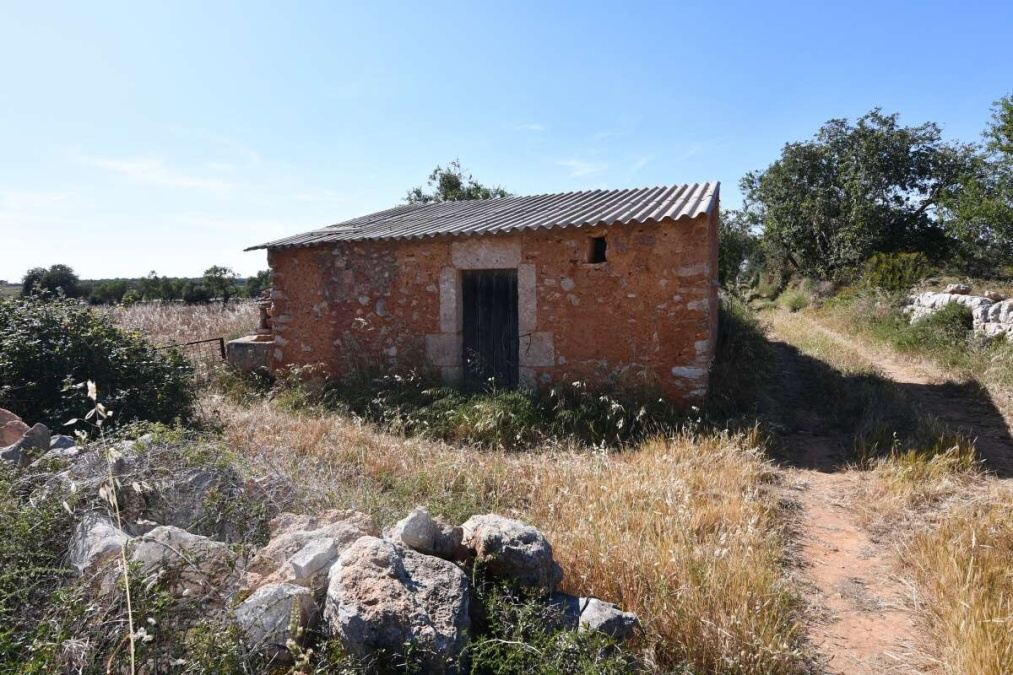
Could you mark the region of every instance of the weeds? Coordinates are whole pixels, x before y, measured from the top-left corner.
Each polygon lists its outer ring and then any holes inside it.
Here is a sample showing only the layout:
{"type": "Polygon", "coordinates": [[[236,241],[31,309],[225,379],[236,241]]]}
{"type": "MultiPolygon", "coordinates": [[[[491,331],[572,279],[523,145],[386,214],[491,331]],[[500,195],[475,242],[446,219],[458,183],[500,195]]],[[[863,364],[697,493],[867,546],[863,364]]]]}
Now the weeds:
{"type": "Polygon", "coordinates": [[[920,612],[927,620],[936,639],[933,648],[947,673],[974,673],[984,675],[999,675],[1008,672],[1013,660],[1013,633],[1010,623],[1013,612],[1013,577],[1010,573],[1010,562],[1013,558],[1013,494],[1007,489],[999,489],[987,498],[971,505],[953,510],[936,529],[916,534],[902,552],[904,562],[913,573],[921,592],[920,612]]]}
{"type": "Polygon", "coordinates": [[[258,310],[256,302],[236,302],[225,305],[199,305],[172,303],[139,303],[131,305],[119,305],[97,310],[103,312],[117,324],[126,329],[140,332],[156,344],[163,345],[222,336],[229,339],[252,333],[258,324],[258,310]]]}
{"type": "Polygon", "coordinates": [[[648,440],[621,453],[556,450],[548,453],[513,453],[392,436],[340,415],[304,408],[297,415],[265,400],[248,407],[218,400],[227,442],[252,463],[298,479],[300,509],[355,508],[372,514],[380,525],[390,525],[417,504],[427,504],[433,513],[457,523],[476,513],[497,512],[531,522],[545,532],[567,574],[566,591],[599,597],[638,613],[645,628],[633,647],[644,663],[661,671],[793,673],[803,671],[808,661],[800,622],[801,600],[787,582],[784,566],[785,536],[779,502],[771,487],[776,473],[765,460],[760,433],[682,432],[668,439],[648,440]]]}

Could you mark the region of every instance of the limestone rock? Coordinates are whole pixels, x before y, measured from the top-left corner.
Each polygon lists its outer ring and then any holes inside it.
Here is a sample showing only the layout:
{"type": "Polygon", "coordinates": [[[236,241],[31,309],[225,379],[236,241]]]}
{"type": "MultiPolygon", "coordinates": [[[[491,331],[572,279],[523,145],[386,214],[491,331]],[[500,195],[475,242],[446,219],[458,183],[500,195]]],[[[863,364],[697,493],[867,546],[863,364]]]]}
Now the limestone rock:
{"type": "MultiPolygon", "coordinates": [[[[23,466],[30,463],[33,454],[49,451],[50,441],[50,431],[44,424],[37,423],[25,432],[15,441],[0,451],[0,457],[18,466],[23,466]]],[[[3,428],[7,429],[14,422],[10,422],[3,428]]]]}
{"type": "Polygon", "coordinates": [[[638,617],[633,613],[623,611],[614,604],[605,602],[595,598],[580,598],[582,610],[579,619],[579,625],[581,629],[598,631],[620,640],[628,638],[638,626],[638,617]]]}
{"type": "Polygon", "coordinates": [[[159,526],[142,536],[133,539],[128,545],[128,561],[138,564],[139,572],[146,578],[156,577],[167,582],[170,591],[179,594],[197,594],[223,598],[227,596],[236,576],[236,556],[226,544],[193,534],[173,526],[159,526]]]}
{"type": "Polygon", "coordinates": [[[473,516],[463,524],[463,543],[491,577],[511,579],[524,586],[543,589],[548,592],[556,590],[563,578],[563,571],[554,559],[551,545],[539,530],[521,522],[493,514],[473,516]]]}
{"type": "Polygon", "coordinates": [[[326,586],[327,573],[341,551],[362,536],[374,536],[379,534],[370,516],[354,511],[329,510],[315,516],[282,513],[271,521],[271,540],[258,552],[248,566],[245,587],[254,588],[264,583],[289,582],[321,590],[326,586]]]}
{"type": "Polygon", "coordinates": [[[421,506],[416,508],[406,517],[397,523],[385,536],[389,540],[428,555],[434,555],[445,559],[454,560],[462,558],[464,553],[462,545],[463,530],[459,527],[453,527],[433,519],[426,508],[421,506]]]}
{"type": "Polygon", "coordinates": [[[68,562],[82,575],[97,570],[106,561],[120,554],[123,546],[129,540],[129,536],[113,524],[111,520],[101,515],[92,513],[87,515],[79,522],[69,543],[68,562]]]}
{"type": "Polygon", "coordinates": [[[330,633],[338,638],[346,651],[354,656],[366,656],[379,649],[393,654],[401,652],[407,642],[413,645],[412,657],[420,662],[424,672],[440,673],[454,671],[459,656],[466,643],[469,627],[470,584],[464,573],[453,563],[374,537],[362,537],[342,552],[338,561],[331,569],[324,614],[330,633]]]}
{"type": "Polygon", "coordinates": [[[0,446],[5,447],[13,444],[19,440],[29,429],[28,425],[17,415],[5,409],[0,408],[0,446]]]}
{"type": "Polygon", "coordinates": [[[288,639],[299,640],[315,618],[317,611],[312,592],[301,586],[283,583],[263,585],[238,606],[235,611],[236,622],[245,637],[247,647],[253,651],[260,651],[271,648],[284,649],[288,639]]]}
{"type": "Polygon", "coordinates": [[[960,283],[954,283],[946,286],[944,290],[945,293],[957,295],[966,295],[970,294],[971,289],[968,285],[960,283]]]}
{"type": "Polygon", "coordinates": [[[993,302],[1000,302],[1006,299],[1005,295],[996,291],[990,290],[986,290],[982,295],[987,299],[993,302]]]}
{"type": "Polygon", "coordinates": [[[29,468],[40,468],[49,465],[54,461],[59,460],[71,461],[81,454],[81,449],[74,445],[67,447],[53,448],[31,463],[29,468]]]}
{"type": "Polygon", "coordinates": [[[50,450],[61,450],[75,448],[76,444],[74,438],[62,434],[52,435],[50,442],[50,450]]]}
{"type": "Polygon", "coordinates": [[[554,593],[549,600],[550,605],[559,611],[560,628],[588,630],[598,631],[618,640],[623,640],[631,636],[639,623],[636,614],[623,611],[615,605],[592,597],[578,597],[563,593],[554,593]]]}

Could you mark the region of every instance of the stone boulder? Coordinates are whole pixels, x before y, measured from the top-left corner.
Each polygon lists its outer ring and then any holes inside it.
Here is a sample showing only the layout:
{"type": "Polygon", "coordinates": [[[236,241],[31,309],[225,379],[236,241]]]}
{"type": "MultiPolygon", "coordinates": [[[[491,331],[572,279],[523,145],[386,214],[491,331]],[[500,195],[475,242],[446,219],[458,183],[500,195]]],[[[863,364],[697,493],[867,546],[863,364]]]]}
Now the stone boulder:
{"type": "Polygon", "coordinates": [[[16,443],[29,429],[28,425],[17,415],[5,409],[0,408],[0,447],[5,447],[16,443]]]}
{"type": "Polygon", "coordinates": [[[237,557],[228,545],[172,526],[158,526],[147,533],[130,541],[127,547],[127,555],[129,563],[136,564],[138,571],[145,579],[156,579],[167,584],[169,591],[178,595],[196,595],[205,596],[217,601],[224,601],[230,596],[237,577],[237,557]]]}
{"type": "Polygon", "coordinates": [[[58,434],[52,436],[50,442],[50,450],[64,450],[76,448],[76,441],[71,437],[66,435],[58,434]]]}
{"type": "Polygon", "coordinates": [[[129,541],[130,537],[116,526],[108,517],[94,513],[89,513],[79,522],[69,543],[68,562],[82,575],[90,574],[100,569],[106,561],[120,554],[123,546],[129,541]]]}
{"type": "Polygon", "coordinates": [[[291,583],[306,587],[316,592],[323,592],[327,585],[328,573],[342,551],[362,536],[375,536],[379,533],[369,515],[354,511],[329,510],[315,516],[282,513],[271,522],[271,539],[255,556],[248,566],[244,586],[249,589],[268,583],[291,583]]]}
{"type": "Polygon", "coordinates": [[[413,645],[411,655],[427,673],[455,672],[469,629],[470,584],[463,571],[451,562],[423,554],[382,539],[367,536],[361,538],[344,550],[331,570],[324,612],[329,632],[339,639],[344,649],[353,656],[368,656],[380,649],[392,654],[401,653],[407,643],[413,645]]]}
{"type": "Polygon", "coordinates": [[[1005,295],[999,292],[991,290],[987,290],[981,295],[992,302],[1001,302],[1006,299],[1005,295]]]}
{"type": "MultiPolygon", "coordinates": [[[[26,431],[16,440],[6,447],[0,449],[0,458],[18,466],[23,466],[28,464],[32,461],[33,455],[38,455],[49,450],[50,446],[50,431],[44,424],[37,423],[26,431]]],[[[3,428],[7,429],[13,423],[9,423],[3,428]]]]}
{"type": "Polygon", "coordinates": [[[549,600],[550,605],[559,611],[560,628],[591,630],[600,632],[618,640],[624,640],[631,636],[639,624],[637,614],[623,611],[615,605],[592,597],[578,597],[563,593],[554,593],[549,600]]]}
{"type": "Polygon", "coordinates": [[[385,535],[388,540],[427,555],[434,555],[449,560],[458,560],[465,558],[466,550],[462,546],[463,531],[462,527],[454,527],[432,518],[426,508],[421,506],[415,508],[408,516],[400,521],[385,535]]]}
{"type": "Polygon", "coordinates": [[[957,295],[970,295],[971,290],[970,286],[962,283],[954,283],[946,286],[944,290],[945,293],[957,295]]]}
{"type": "Polygon", "coordinates": [[[132,490],[125,493],[122,498],[123,518],[132,524],[128,529],[134,534],[139,534],[132,525],[134,521],[149,520],[165,525],[170,525],[222,541],[231,542],[243,540],[249,523],[240,514],[236,517],[223,516],[219,505],[233,503],[247,497],[244,479],[237,470],[231,467],[190,468],[168,477],[159,479],[150,489],[139,492],[132,490]]]}
{"type": "Polygon", "coordinates": [[[475,559],[491,577],[512,580],[523,586],[551,592],[557,589],[563,577],[563,571],[554,559],[551,545],[539,530],[522,522],[493,514],[473,516],[463,524],[463,544],[475,559]]]}
{"type": "Polygon", "coordinates": [[[235,609],[236,622],[244,637],[247,648],[255,652],[284,650],[289,639],[299,642],[316,617],[317,611],[312,592],[301,586],[283,583],[262,585],[235,609]]]}

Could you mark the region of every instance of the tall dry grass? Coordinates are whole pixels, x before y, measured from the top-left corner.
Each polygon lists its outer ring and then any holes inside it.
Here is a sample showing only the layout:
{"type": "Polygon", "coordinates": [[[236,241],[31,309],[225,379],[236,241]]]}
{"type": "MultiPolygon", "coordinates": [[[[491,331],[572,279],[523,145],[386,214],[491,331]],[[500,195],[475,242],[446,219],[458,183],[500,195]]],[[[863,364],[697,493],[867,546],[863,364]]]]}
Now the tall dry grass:
{"type": "Polygon", "coordinates": [[[106,307],[98,310],[105,312],[119,325],[127,329],[140,331],[156,344],[163,345],[219,337],[229,339],[252,333],[257,326],[259,313],[256,303],[243,301],[226,305],[216,304],[194,305],[178,303],[143,303],[106,307]]]}
{"type": "Polygon", "coordinates": [[[938,527],[915,535],[903,551],[903,560],[912,572],[921,595],[919,609],[933,636],[935,655],[945,672],[954,674],[999,675],[1013,672],[1013,490],[1008,486],[995,485],[986,495],[969,505],[952,510],[938,527]]]}
{"type": "Polygon", "coordinates": [[[562,451],[515,453],[471,449],[381,434],[344,416],[285,411],[266,401],[240,407],[218,397],[206,403],[222,417],[227,442],[252,464],[289,477],[302,488],[301,507],[310,510],[328,507],[360,508],[387,526],[421,503],[456,523],[475,513],[495,511],[526,520],[545,530],[567,575],[566,590],[597,595],[639,613],[645,629],[637,644],[646,662],[663,672],[686,668],[695,672],[756,673],[805,672],[809,664],[800,617],[801,601],[787,582],[785,521],[772,487],[777,474],[763,458],[758,433],[685,436],[650,441],[621,454],[562,451]]]}

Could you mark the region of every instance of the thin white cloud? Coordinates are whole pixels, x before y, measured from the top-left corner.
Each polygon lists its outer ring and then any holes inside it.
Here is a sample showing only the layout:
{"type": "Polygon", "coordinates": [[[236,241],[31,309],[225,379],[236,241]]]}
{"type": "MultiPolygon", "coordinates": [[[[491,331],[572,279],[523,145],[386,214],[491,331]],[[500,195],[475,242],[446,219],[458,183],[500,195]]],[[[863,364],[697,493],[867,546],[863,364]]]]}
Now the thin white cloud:
{"type": "Polygon", "coordinates": [[[56,192],[15,189],[0,189],[0,211],[36,208],[64,202],[72,198],[77,193],[69,191],[56,192]]]}
{"type": "Polygon", "coordinates": [[[231,183],[217,178],[196,175],[167,166],[160,158],[127,158],[107,157],[79,154],[74,157],[78,163],[120,175],[139,183],[158,186],[186,189],[225,191],[235,186],[231,183]]]}
{"type": "Polygon", "coordinates": [[[603,172],[608,169],[608,164],[604,162],[599,162],[587,161],[576,159],[569,159],[565,160],[560,160],[556,162],[557,165],[565,167],[569,169],[569,177],[581,177],[595,174],[603,172]]]}
{"type": "Polygon", "coordinates": [[[539,123],[525,123],[512,125],[511,128],[518,131],[541,132],[545,131],[545,126],[539,123]]]}
{"type": "Polygon", "coordinates": [[[637,172],[646,166],[653,158],[648,156],[646,157],[642,157],[636,160],[630,169],[630,173],[632,174],[637,172]]]}

